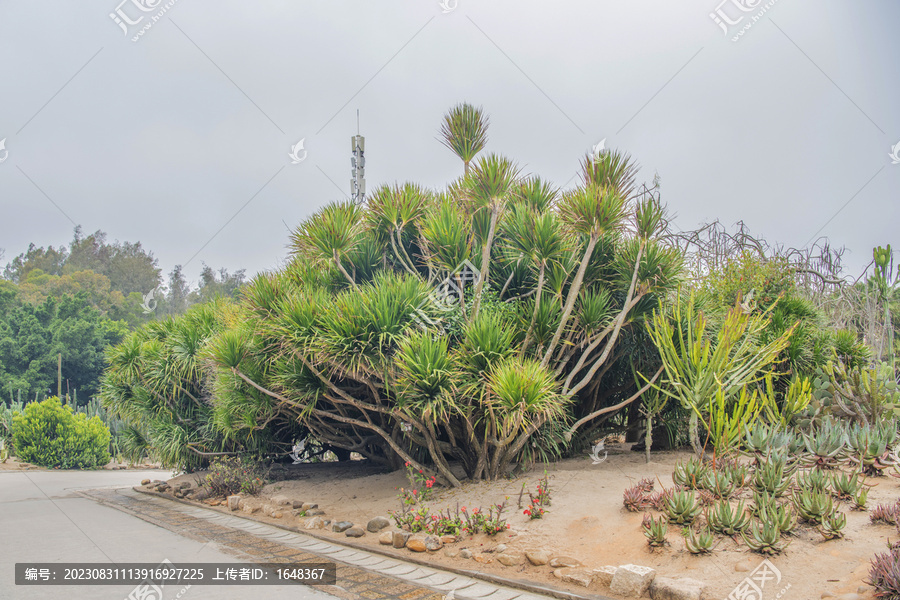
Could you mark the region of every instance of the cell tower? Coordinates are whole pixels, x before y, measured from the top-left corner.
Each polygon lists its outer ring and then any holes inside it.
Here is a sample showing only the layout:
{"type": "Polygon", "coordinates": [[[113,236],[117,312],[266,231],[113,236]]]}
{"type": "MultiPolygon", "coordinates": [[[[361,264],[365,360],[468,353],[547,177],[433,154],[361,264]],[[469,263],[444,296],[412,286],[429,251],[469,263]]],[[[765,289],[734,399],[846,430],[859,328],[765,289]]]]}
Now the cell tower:
{"type": "Polygon", "coordinates": [[[352,146],[351,167],[351,198],[354,203],[361,205],[364,201],[366,189],[365,186],[365,159],[364,155],[365,147],[365,140],[363,136],[359,135],[359,114],[357,110],[358,124],[358,131],[357,135],[351,137],[352,146]]]}

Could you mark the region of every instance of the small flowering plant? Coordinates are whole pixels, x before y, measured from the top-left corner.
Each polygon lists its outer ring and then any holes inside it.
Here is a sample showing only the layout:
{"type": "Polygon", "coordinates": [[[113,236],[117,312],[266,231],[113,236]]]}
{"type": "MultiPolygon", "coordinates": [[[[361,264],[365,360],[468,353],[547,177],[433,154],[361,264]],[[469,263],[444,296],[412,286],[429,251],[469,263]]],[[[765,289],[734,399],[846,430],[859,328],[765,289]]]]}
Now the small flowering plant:
{"type": "MultiPolygon", "coordinates": [[[[528,501],[522,513],[532,520],[544,518],[545,510],[544,506],[550,506],[551,502],[551,489],[549,483],[549,477],[545,471],[544,477],[538,481],[536,493],[527,490],[528,501]]],[[[524,482],[519,498],[519,508],[523,508],[523,500],[526,493],[526,484],[524,482]]]]}
{"type": "Polygon", "coordinates": [[[429,500],[433,489],[436,483],[436,477],[432,476],[428,477],[424,474],[424,470],[416,470],[409,462],[405,462],[405,466],[407,478],[410,484],[410,488],[400,488],[399,498],[403,504],[410,505],[416,504],[429,500]]]}

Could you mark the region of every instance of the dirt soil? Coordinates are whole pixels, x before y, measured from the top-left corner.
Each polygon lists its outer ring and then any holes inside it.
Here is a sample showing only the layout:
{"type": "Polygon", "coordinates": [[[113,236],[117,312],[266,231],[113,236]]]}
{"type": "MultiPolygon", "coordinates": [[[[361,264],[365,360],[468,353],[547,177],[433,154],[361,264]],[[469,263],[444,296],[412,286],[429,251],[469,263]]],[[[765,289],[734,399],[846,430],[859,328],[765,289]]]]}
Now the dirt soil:
{"type": "MultiPolygon", "coordinates": [[[[711,555],[695,556],[688,553],[678,527],[670,526],[667,547],[651,550],[640,528],[643,513],[628,512],[622,505],[622,491],[648,476],[658,481],[656,489],[673,486],[671,475],[675,463],[691,455],[683,451],[653,452],[651,463],[645,463],[643,453],[631,452],[627,444],[608,446],[609,458],[596,466],[587,458],[565,460],[546,467],[552,491],[552,505],[543,519],[530,521],[516,505],[523,483],[533,492],[544,473],[544,465],[511,480],[465,484],[456,489],[438,488],[428,503],[433,512],[450,506],[485,507],[509,497],[506,515],[512,528],[496,536],[475,535],[445,546],[473,551],[492,558],[499,543],[507,545],[509,551],[548,550],[552,556],[573,557],[590,568],[631,563],[655,568],[659,576],[695,578],[708,584],[706,598],[726,598],[765,558],[748,550],[742,540],[721,539],[711,555]]],[[[897,539],[894,527],[870,524],[868,513],[844,509],[849,517],[844,539],[825,541],[817,531],[800,525],[784,553],[769,559],[781,573],[780,582],[769,581],[764,590],[764,600],[817,600],[822,597],[847,595],[845,600],[875,598],[872,588],[865,584],[872,555],[886,550],[888,538],[897,539]]],[[[364,529],[368,519],[399,510],[398,490],[409,485],[404,472],[375,472],[363,462],[303,464],[290,469],[295,479],[268,484],[258,499],[247,500],[261,504],[278,495],[319,505],[328,520],[351,521],[364,529]]],[[[378,534],[367,533],[364,537],[350,541],[389,550],[404,558],[413,555],[418,559],[462,569],[469,569],[561,588],[582,594],[587,590],[558,580],[549,566],[503,566],[495,560],[483,565],[461,557],[449,558],[443,551],[419,553],[379,546],[378,534]]],[[[882,477],[867,481],[876,484],[868,495],[868,507],[896,501],[900,495],[900,478],[882,477]]],[[[300,517],[288,507],[280,520],[254,514],[260,521],[301,527],[308,517],[300,517]]],[[[169,483],[196,482],[201,474],[182,475],[169,483]]],[[[595,581],[588,592],[609,595],[608,589],[595,581]]],[[[326,528],[317,532],[340,541],[349,539],[326,528]]]]}

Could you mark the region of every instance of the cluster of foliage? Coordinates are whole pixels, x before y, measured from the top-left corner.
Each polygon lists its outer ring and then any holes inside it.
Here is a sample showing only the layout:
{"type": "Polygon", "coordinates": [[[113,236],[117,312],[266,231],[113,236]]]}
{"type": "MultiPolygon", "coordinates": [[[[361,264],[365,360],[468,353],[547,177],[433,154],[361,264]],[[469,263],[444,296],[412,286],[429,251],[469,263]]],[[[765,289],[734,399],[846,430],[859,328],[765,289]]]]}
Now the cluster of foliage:
{"type": "Polygon", "coordinates": [[[12,418],[12,441],[17,457],[24,461],[47,467],[90,469],[106,465],[110,459],[108,450],[111,438],[110,431],[98,417],[87,418],[84,414],[74,413],[71,407],[62,405],[56,396],[43,401],[30,403],[12,418]]]}
{"type": "Polygon", "coordinates": [[[212,498],[225,497],[239,493],[253,496],[258,495],[262,488],[268,481],[268,473],[257,460],[251,457],[231,456],[227,457],[218,457],[213,459],[203,480],[212,498]]]}
{"type": "MultiPolygon", "coordinates": [[[[229,315],[213,333],[194,333],[210,362],[199,365],[197,381],[209,382],[210,429],[191,428],[210,445],[274,431],[276,422],[298,424],[314,439],[398,468],[407,462],[453,486],[460,483],[448,465],[458,461],[470,479],[494,479],[536,459],[557,457],[578,445],[571,438],[581,425],[613,415],[638,397],[632,372],[653,362],[643,326],[664,295],[678,284],[680,254],[665,241],[666,217],[657,194],[637,188],[635,163],[625,154],[612,150],[582,159],[582,183],[562,193],[535,176],[525,177],[511,160],[498,155],[477,156],[484,144],[486,120],[480,110],[465,106],[452,110],[445,123],[447,143],[467,165],[465,174],[443,191],[429,191],[414,183],[381,186],[368,196],[364,206],[336,202],[321,209],[292,232],[292,260],[282,270],[257,276],[244,288],[242,301],[219,308],[229,315]]],[[[119,393],[113,383],[108,399],[130,423],[153,413],[130,407],[147,402],[150,395],[119,393]]],[[[117,358],[139,341],[158,335],[151,326],[114,350],[110,383],[124,374],[117,358]]],[[[154,386],[158,402],[181,403],[177,386],[154,386]]],[[[168,326],[188,330],[195,326],[186,316],[168,326]]],[[[127,384],[145,389],[155,378],[127,384]]],[[[137,350],[141,363],[155,359],[137,350]]]]}
{"type": "Polygon", "coordinates": [[[403,504],[408,505],[416,504],[426,502],[430,499],[433,489],[437,481],[436,477],[426,475],[423,469],[416,469],[407,461],[404,466],[406,470],[406,474],[409,484],[409,488],[400,488],[399,498],[403,504]]]}
{"type": "Polygon", "coordinates": [[[431,513],[430,508],[423,503],[414,508],[407,504],[403,503],[400,511],[390,513],[397,527],[414,533],[424,532],[439,536],[444,535],[471,535],[482,533],[489,535],[494,535],[511,527],[503,516],[506,505],[505,500],[502,504],[491,504],[486,512],[480,507],[469,511],[466,506],[460,508],[458,504],[455,509],[448,508],[435,514],[431,513]]]}
{"type": "Polygon", "coordinates": [[[545,506],[551,506],[551,489],[549,481],[549,477],[545,471],[544,477],[538,481],[536,488],[536,492],[527,491],[525,482],[519,495],[518,506],[522,510],[523,497],[527,492],[528,500],[527,506],[522,512],[532,520],[543,518],[546,511],[545,506]]]}
{"type": "Polygon", "coordinates": [[[258,401],[254,408],[267,416],[260,420],[270,422],[270,427],[257,427],[257,421],[237,415],[226,406],[211,402],[212,391],[203,364],[203,353],[208,341],[236,319],[233,305],[222,299],[192,308],[181,318],[157,321],[131,333],[108,353],[109,366],[101,381],[101,401],[107,409],[126,423],[123,433],[124,453],[134,461],[148,454],[166,465],[192,471],[206,464],[209,457],[223,453],[238,452],[260,456],[280,443],[287,447],[301,434],[296,423],[277,419],[277,414],[268,398],[262,395],[246,401],[258,401]]]}

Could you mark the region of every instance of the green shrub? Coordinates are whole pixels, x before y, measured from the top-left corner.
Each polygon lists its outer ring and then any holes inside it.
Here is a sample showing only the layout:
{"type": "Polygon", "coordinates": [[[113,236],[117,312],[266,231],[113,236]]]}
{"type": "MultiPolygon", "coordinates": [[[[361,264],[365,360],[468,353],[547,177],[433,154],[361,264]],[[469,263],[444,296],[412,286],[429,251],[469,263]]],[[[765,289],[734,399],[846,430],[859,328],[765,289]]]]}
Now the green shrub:
{"type": "Polygon", "coordinates": [[[225,457],[212,460],[209,471],[205,477],[205,481],[212,497],[225,497],[240,493],[254,496],[259,494],[263,486],[267,483],[268,475],[257,461],[249,458],[233,457],[225,457]]]}
{"type": "Polygon", "coordinates": [[[74,414],[70,406],[63,407],[56,396],[41,402],[28,403],[22,412],[14,416],[12,425],[13,443],[17,457],[22,460],[46,467],[77,468],[97,468],[109,462],[110,456],[108,451],[111,435],[107,426],[96,416],[89,419],[84,414],[74,414]]]}

